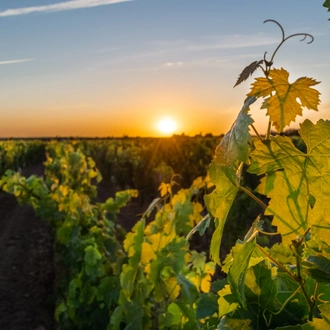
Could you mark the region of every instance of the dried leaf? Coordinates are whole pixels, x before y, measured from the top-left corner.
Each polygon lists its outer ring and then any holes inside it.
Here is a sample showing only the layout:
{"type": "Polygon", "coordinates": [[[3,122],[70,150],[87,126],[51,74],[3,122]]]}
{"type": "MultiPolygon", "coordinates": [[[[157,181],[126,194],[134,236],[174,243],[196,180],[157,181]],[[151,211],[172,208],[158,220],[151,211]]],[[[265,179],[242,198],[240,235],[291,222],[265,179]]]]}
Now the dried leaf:
{"type": "Polygon", "coordinates": [[[249,76],[253,74],[254,72],[258,67],[264,60],[259,60],[261,61],[255,61],[251,63],[251,64],[244,68],[244,69],[239,76],[235,85],[233,86],[235,87],[241,83],[249,78],[249,76]]]}

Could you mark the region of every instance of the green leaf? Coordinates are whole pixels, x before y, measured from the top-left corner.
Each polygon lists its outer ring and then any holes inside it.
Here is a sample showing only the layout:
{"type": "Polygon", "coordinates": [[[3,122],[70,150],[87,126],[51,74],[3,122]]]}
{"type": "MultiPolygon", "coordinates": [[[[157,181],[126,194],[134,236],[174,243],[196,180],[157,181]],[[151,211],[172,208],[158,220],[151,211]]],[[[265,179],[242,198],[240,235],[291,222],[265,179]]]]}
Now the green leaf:
{"type": "Polygon", "coordinates": [[[277,288],[278,285],[276,277],[275,280],[272,275],[272,271],[265,259],[247,270],[245,279],[246,291],[245,289],[246,297],[247,301],[248,299],[249,304],[254,303],[259,305],[261,310],[267,310],[275,312],[278,306],[276,303],[276,299],[278,291],[277,288]]]}
{"type": "Polygon", "coordinates": [[[184,330],[196,329],[197,327],[196,317],[196,313],[195,309],[188,305],[186,305],[181,299],[175,303],[180,307],[181,311],[181,313],[187,320],[183,327],[184,330]]]}
{"type": "Polygon", "coordinates": [[[232,292],[234,294],[237,296],[237,300],[241,305],[242,307],[246,309],[245,284],[245,279],[251,257],[256,247],[256,243],[255,240],[242,244],[237,244],[232,248],[233,261],[228,274],[228,282],[230,283],[232,292]]]}
{"type": "Polygon", "coordinates": [[[219,297],[218,301],[219,311],[218,316],[221,317],[230,313],[238,309],[239,308],[239,304],[237,302],[237,296],[231,292],[230,286],[229,285],[225,285],[218,293],[219,297]]]}
{"type": "Polygon", "coordinates": [[[187,303],[191,305],[195,302],[198,295],[198,292],[196,286],[189,281],[184,275],[178,275],[177,278],[177,280],[181,287],[181,289],[180,294],[181,292],[181,297],[180,301],[187,303]]]}
{"type": "Polygon", "coordinates": [[[164,324],[165,326],[170,327],[173,325],[179,325],[181,324],[182,314],[180,307],[175,303],[173,302],[168,306],[164,324]]]}
{"type": "Polygon", "coordinates": [[[209,226],[210,224],[211,218],[209,214],[208,214],[192,229],[191,230],[186,237],[187,241],[188,240],[197,232],[199,232],[201,237],[203,235],[209,226]]]}
{"type": "Polygon", "coordinates": [[[315,126],[310,120],[305,120],[299,132],[307,147],[307,154],[300,152],[287,137],[276,136],[267,143],[255,142],[256,149],[251,153],[251,165],[247,171],[258,175],[266,174],[258,188],[258,192],[264,194],[271,199],[265,214],[274,216],[273,225],[277,227],[282,236],[284,243],[289,243],[299,235],[303,235],[308,228],[312,226],[312,233],[316,234],[322,240],[330,244],[330,203],[327,202],[330,196],[330,175],[329,171],[330,157],[330,121],[319,120],[315,126]],[[311,199],[316,202],[311,203],[311,199]]]}
{"type": "Polygon", "coordinates": [[[213,292],[217,292],[223,289],[226,284],[228,284],[228,283],[227,279],[222,279],[224,280],[216,280],[212,282],[211,287],[211,291],[213,292]]]}
{"type": "Polygon", "coordinates": [[[319,305],[318,307],[321,313],[322,318],[330,325],[330,303],[326,303],[322,305],[319,305]]]}
{"type": "MultiPolygon", "coordinates": [[[[293,325],[301,323],[301,320],[307,317],[309,312],[308,305],[304,296],[301,290],[288,302],[287,299],[291,297],[292,293],[298,289],[299,285],[296,281],[291,278],[288,274],[282,271],[278,270],[276,279],[278,283],[278,289],[277,300],[281,306],[287,302],[281,313],[278,315],[273,316],[271,324],[276,326],[287,325],[293,325]]],[[[314,294],[315,286],[315,282],[311,278],[307,277],[304,286],[307,292],[308,296],[312,296],[314,294]]]]}
{"type": "Polygon", "coordinates": [[[215,190],[210,194],[205,196],[205,202],[209,211],[215,218],[216,229],[212,237],[210,252],[211,256],[216,263],[220,264],[220,247],[223,231],[228,214],[234,200],[239,189],[239,182],[241,175],[242,163],[248,160],[250,149],[248,142],[251,137],[249,131],[249,126],[254,122],[248,113],[249,107],[256,100],[255,97],[249,97],[245,102],[235,122],[228,133],[224,137],[216,148],[215,155],[209,170],[210,179],[216,186],[215,190]]]}
{"type": "Polygon", "coordinates": [[[100,284],[98,287],[98,292],[97,297],[98,301],[104,301],[108,309],[113,304],[117,304],[119,296],[120,286],[120,282],[118,277],[111,277],[107,276],[101,280],[100,284]]]}
{"type": "Polygon", "coordinates": [[[226,316],[223,316],[217,328],[219,330],[252,330],[251,326],[250,328],[251,320],[245,319],[231,319],[226,316]]]}
{"type": "Polygon", "coordinates": [[[204,271],[205,267],[206,259],[205,253],[199,253],[195,251],[191,251],[191,255],[190,260],[192,262],[194,269],[196,269],[197,272],[200,276],[204,271]]]}
{"type": "Polygon", "coordinates": [[[197,303],[197,307],[196,311],[197,317],[198,319],[202,319],[207,317],[211,317],[214,313],[217,313],[219,307],[218,306],[218,298],[215,294],[208,292],[210,293],[204,293],[200,294],[200,298],[197,303]]]}
{"type": "Polygon", "coordinates": [[[284,265],[294,265],[296,262],[296,260],[293,252],[288,245],[278,243],[273,245],[270,249],[266,248],[265,249],[268,253],[271,256],[280,263],[284,265]]]}
{"type": "Polygon", "coordinates": [[[189,193],[187,194],[188,191],[185,189],[181,189],[174,195],[171,202],[172,202],[174,213],[175,211],[175,216],[173,221],[175,224],[177,233],[181,233],[186,234],[190,231],[192,226],[189,219],[189,215],[193,214],[193,205],[190,198],[189,193]]]}
{"type": "Polygon", "coordinates": [[[85,254],[84,258],[85,262],[88,266],[95,266],[102,257],[102,256],[98,250],[98,249],[92,246],[89,246],[85,248],[85,254]]]}
{"type": "Polygon", "coordinates": [[[325,257],[324,255],[320,254],[314,254],[316,255],[311,255],[307,257],[305,261],[303,263],[303,270],[308,276],[312,277],[315,281],[320,283],[324,282],[325,283],[329,283],[330,281],[330,260],[325,257]]]}
{"type": "Polygon", "coordinates": [[[211,242],[210,251],[211,256],[216,263],[220,264],[220,246],[224,227],[229,211],[239,189],[236,180],[236,170],[229,167],[217,165],[213,160],[209,170],[211,180],[216,185],[216,189],[210,194],[205,196],[205,202],[209,212],[215,217],[216,230],[213,234],[211,242]]]}
{"type": "Polygon", "coordinates": [[[238,163],[247,161],[249,155],[249,151],[250,147],[248,143],[251,137],[249,131],[249,127],[254,121],[248,113],[250,105],[256,101],[256,97],[248,97],[239,113],[237,118],[231,128],[227,133],[222,139],[220,143],[216,148],[215,153],[214,162],[219,165],[230,166],[234,166],[238,163]]]}
{"type": "Polygon", "coordinates": [[[122,270],[120,277],[120,281],[122,288],[122,292],[128,301],[130,301],[133,292],[136,276],[138,271],[142,253],[142,244],[144,239],[143,235],[145,226],[145,220],[143,219],[136,223],[131,232],[127,234],[124,244],[125,251],[128,252],[129,258],[128,264],[123,265],[122,270]]]}
{"type": "MultiPolygon", "coordinates": [[[[328,13],[330,10],[330,0],[326,0],[323,4],[324,7],[327,8],[328,13]]],[[[329,19],[330,21],[330,18],[329,19]]]]}

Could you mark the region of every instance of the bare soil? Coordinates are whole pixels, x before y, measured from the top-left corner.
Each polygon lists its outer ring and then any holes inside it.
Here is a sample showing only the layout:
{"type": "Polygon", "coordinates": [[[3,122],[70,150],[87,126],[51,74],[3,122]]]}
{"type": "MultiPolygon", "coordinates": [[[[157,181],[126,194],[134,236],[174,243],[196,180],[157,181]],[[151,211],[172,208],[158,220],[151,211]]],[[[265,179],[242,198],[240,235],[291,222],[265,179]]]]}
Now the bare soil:
{"type": "Polygon", "coordinates": [[[19,206],[15,197],[0,191],[0,329],[17,330],[43,330],[53,329],[53,319],[54,307],[53,294],[54,272],[53,239],[50,229],[45,223],[35,216],[32,208],[28,206],[19,206]]]}

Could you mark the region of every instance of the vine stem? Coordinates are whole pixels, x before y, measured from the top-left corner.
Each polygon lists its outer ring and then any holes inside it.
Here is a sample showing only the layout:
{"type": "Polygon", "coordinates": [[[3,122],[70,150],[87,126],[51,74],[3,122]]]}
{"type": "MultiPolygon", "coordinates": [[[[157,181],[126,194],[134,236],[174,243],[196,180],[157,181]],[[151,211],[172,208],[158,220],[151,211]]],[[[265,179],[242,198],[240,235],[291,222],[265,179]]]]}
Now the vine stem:
{"type": "Polygon", "coordinates": [[[258,232],[264,235],[271,236],[279,235],[282,233],[276,232],[266,232],[259,229],[258,228],[258,232]]]}
{"type": "Polygon", "coordinates": [[[257,136],[262,143],[263,141],[263,139],[262,138],[252,123],[251,126],[257,136]]]}
{"type": "Polygon", "coordinates": [[[315,289],[314,294],[310,299],[304,285],[306,281],[305,280],[302,276],[301,273],[301,261],[302,245],[304,242],[306,236],[309,232],[311,228],[308,228],[303,236],[298,240],[296,240],[292,241],[292,245],[294,249],[296,259],[297,269],[296,280],[300,285],[301,286],[301,290],[307,302],[309,311],[308,315],[308,319],[309,321],[313,321],[313,310],[315,306],[316,301],[315,296],[317,290],[317,286],[315,289]]]}
{"type": "Polygon", "coordinates": [[[298,240],[294,240],[292,241],[292,245],[289,247],[293,246],[295,254],[296,262],[296,273],[295,280],[300,284],[302,291],[303,294],[307,302],[309,310],[309,314],[308,318],[310,322],[311,321],[313,320],[313,310],[315,306],[316,301],[315,296],[315,292],[317,291],[317,287],[315,288],[314,295],[310,299],[304,285],[306,281],[305,280],[302,276],[301,271],[301,261],[302,245],[304,241],[306,236],[309,232],[311,228],[308,228],[304,235],[298,240]]]}
{"type": "Polygon", "coordinates": [[[266,140],[269,140],[270,136],[271,128],[271,122],[269,119],[267,131],[266,140]]]}
{"type": "Polygon", "coordinates": [[[301,288],[301,286],[299,286],[286,300],[282,305],[280,309],[278,311],[274,312],[273,312],[269,310],[268,309],[269,313],[270,313],[269,320],[267,320],[265,313],[267,310],[267,309],[264,310],[263,315],[264,319],[266,323],[267,327],[270,327],[271,322],[272,318],[272,315],[278,315],[282,312],[285,307],[290,301],[299,291],[301,288]]]}
{"type": "Polygon", "coordinates": [[[249,190],[242,186],[239,186],[239,189],[246,193],[249,196],[253,199],[260,205],[265,209],[267,208],[267,205],[265,204],[251,192],[249,190]]]}
{"type": "Polygon", "coordinates": [[[257,245],[257,246],[263,254],[264,254],[275,264],[290,276],[293,280],[297,281],[296,276],[289,271],[288,269],[268,254],[261,246],[257,245]]]}

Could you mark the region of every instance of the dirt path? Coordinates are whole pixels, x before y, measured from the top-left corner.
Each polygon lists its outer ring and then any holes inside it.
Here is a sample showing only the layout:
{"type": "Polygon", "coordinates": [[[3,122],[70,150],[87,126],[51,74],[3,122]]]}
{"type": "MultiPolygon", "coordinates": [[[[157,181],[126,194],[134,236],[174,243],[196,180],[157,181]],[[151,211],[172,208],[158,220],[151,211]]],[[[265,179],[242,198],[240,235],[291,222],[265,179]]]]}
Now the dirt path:
{"type": "Polygon", "coordinates": [[[17,330],[48,330],[53,328],[53,316],[54,308],[52,299],[53,291],[54,274],[53,259],[53,240],[49,227],[34,215],[33,209],[27,206],[19,206],[16,201],[15,197],[2,192],[0,192],[0,329],[17,330]]]}

